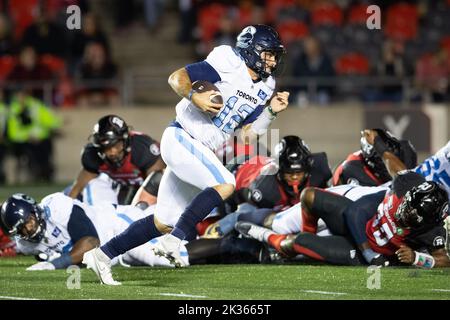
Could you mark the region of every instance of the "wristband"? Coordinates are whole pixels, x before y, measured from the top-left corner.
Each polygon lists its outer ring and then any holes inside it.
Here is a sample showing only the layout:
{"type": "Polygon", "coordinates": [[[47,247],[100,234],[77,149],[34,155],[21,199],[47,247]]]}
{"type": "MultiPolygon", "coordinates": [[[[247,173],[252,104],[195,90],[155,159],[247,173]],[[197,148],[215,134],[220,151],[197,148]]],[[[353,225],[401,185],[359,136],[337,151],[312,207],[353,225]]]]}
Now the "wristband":
{"type": "Polygon", "coordinates": [[[373,145],[375,150],[378,154],[379,156],[383,156],[384,152],[389,151],[389,149],[385,143],[383,141],[380,136],[377,135],[374,140],[374,144],[373,145]]]}
{"type": "Polygon", "coordinates": [[[72,257],[68,254],[64,254],[59,257],[49,262],[55,266],[55,269],[61,269],[66,268],[73,264],[72,257]]]}
{"type": "Polygon", "coordinates": [[[415,259],[413,263],[413,265],[417,266],[422,268],[429,269],[433,268],[435,264],[435,260],[434,259],[431,255],[415,251],[415,259]]]}
{"type": "Polygon", "coordinates": [[[273,111],[272,107],[269,105],[268,108],[269,113],[275,118],[276,116],[277,118],[277,113],[273,111]]]}
{"type": "Polygon", "coordinates": [[[196,90],[192,89],[191,89],[188,94],[187,99],[191,101],[192,97],[193,94],[197,92],[196,90]]]}

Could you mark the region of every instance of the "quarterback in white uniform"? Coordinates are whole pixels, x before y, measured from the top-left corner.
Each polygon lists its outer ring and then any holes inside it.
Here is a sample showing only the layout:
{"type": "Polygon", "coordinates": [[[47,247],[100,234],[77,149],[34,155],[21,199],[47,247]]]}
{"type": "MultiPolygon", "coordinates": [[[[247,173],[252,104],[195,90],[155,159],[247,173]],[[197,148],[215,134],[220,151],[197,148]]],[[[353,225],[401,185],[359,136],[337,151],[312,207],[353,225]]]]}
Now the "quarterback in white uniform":
{"type": "MultiPolygon", "coordinates": [[[[2,206],[0,212],[1,225],[8,234],[15,235],[18,251],[26,255],[38,255],[43,254],[50,259],[31,266],[26,270],[51,270],[65,268],[73,264],[80,264],[84,252],[105,243],[116,235],[124,231],[131,223],[144,217],[153,215],[154,207],[150,206],[145,211],[133,206],[119,206],[105,203],[97,206],[90,206],[66,196],[62,193],[54,193],[44,198],[39,204],[32,198],[24,194],[13,194],[2,206]]],[[[125,263],[133,265],[171,266],[167,259],[156,256],[152,250],[153,244],[148,242],[125,253],[122,258],[125,263]]],[[[183,259],[187,260],[187,252],[183,245],[183,259]]],[[[113,264],[117,263],[119,259],[115,258],[113,264]]]]}
{"type": "Polygon", "coordinates": [[[179,247],[182,240],[192,240],[196,235],[195,225],[206,217],[214,208],[219,206],[234,192],[235,184],[234,176],[228,171],[214,153],[237,129],[242,128],[241,137],[252,139],[266,132],[272,120],[288,106],[288,92],[275,92],[275,80],[272,75],[279,65],[285,50],[277,32],[267,25],[255,25],[244,28],[237,38],[236,47],[223,46],[215,47],[204,61],[188,65],[172,73],[169,78],[169,85],[182,99],[176,107],[176,120],[164,131],[161,142],[161,155],[167,166],[160,184],[154,220],[131,225],[124,236],[120,235],[100,248],[85,254],[86,264],[94,270],[104,284],[118,284],[110,276],[110,271],[104,276],[97,266],[108,268],[111,260],[123,252],[159,236],[165,234],[155,247],[155,252],[167,258],[177,267],[186,266],[179,255],[179,247]],[[213,90],[198,92],[194,90],[192,84],[196,81],[206,81],[218,87],[223,99],[223,104],[212,102],[211,96],[218,93],[213,90]]]}

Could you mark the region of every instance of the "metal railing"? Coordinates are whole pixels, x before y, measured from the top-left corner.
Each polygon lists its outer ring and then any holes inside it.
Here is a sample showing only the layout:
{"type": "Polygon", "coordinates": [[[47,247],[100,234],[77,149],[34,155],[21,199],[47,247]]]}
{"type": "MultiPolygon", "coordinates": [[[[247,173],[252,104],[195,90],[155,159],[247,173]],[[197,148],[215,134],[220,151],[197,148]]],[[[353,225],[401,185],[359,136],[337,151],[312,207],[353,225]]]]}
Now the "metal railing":
{"type": "MultiPolygon", "coordinates": [[[[295,93],[300,91],[312,99],[320,94],[325,89],[330,95],[330,102],[340,102],[350,100],[359,100],[364,102],[364,94],[368,92],[382,92],[385,87],[397,87],[401,94],[401,98],[397,103],[406,107],[414,100],[428,101],[428,93],[417,89],[414,84],[414,78],[403,78],[368,76],[337,76],[333,77],[298,78],[290,77],[280,77],[277,83],[278,87],[295,93]]],[[[161,76],[161,72],[157,72],[153,69],[144,70],[140,69],[136,70],[130,69],[123,72],[121,76],[111,80],[103,81],[87,81],[73,80],[71,84],[73,95],[83,89],[108,88],[115,88],[119,94],[121,105],[126,106],[136,105],[136,90],[146,90],[161,95],[170,95],[169,98],[177,99],[167,83],[167,77],[161,76]]],[[[25,82],[6,82],[0,83],[0,90],[7,92],[25,88],[42,91],[43,101],[49,105],[53,105],[55,92],[61,85],[56,81],[27,81],[25,82]]],[[[147,104],[152,104],[152,95],[149,95],[147,104]]]]}

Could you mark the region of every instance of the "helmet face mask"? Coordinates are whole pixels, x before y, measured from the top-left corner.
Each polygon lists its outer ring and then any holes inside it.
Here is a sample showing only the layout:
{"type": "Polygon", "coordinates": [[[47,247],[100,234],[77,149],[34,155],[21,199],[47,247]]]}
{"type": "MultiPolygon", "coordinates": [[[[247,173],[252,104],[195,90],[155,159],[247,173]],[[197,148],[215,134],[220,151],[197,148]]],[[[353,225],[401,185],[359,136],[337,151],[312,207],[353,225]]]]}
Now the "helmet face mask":
{"type": "Polygon", "coordinates": [[[280,70],[282,58],[286,51],[277,32],[272,28],[268,26],[259,24],[261,25],[254,25],[244,28],[237,38],[236,49],[244,60],[247,66],[259,75],[263,79],[267,78],[275,73],[275,71],[280,70]]]}
{"type": "Polygon", "coordinates": [[[395,216],[400,227],[408,229],[416,229],[424,227],[438,225],[444,221],[448,214],[448,197],[447,192],[436,183],[427,181],[413,188],[406,193],[401,203],[396,212],[395,216]]]}
{"type": "Polygon", "coordinates": [[[4,202],[0,210],[0,220],[2,228],[9,236],[17,236],[24,240],[37,243],[41,241],[45,235],[46,228],[46,224],[44,216],[44,211],[42,207],[38,205],[34,199],[24,194],[19,193],[11,196],[8,200],[4,202]]]}
{"type": "Polygon", "coordinates": [[[94,129],[90,139],[92,143],[99,151],[98,153],[100,157],[114,167],[116,168],[120,168],[126,155],[130,150],[129,142],[129,128],[123,119],[115,115],[107,115],[109,116],[102,117],[94,127],[94,129]],[[107,156],[108,150],[119,148],[118,144],[123,141],[123,151],[115,151],[114,153],[119,155],[119,157],[115,156],[116,157],[107,156]]]}
{"type": "Polygon", "coordinates": [[[312,155],[308,146],[303,140],[296,136],[286,136],[275,146],[275,153],[278,157],[279,163],[279,169],[278,178],[287,192],[298,196],[301,188],[306,182],[309,176],[313,163],[312,155]]]}

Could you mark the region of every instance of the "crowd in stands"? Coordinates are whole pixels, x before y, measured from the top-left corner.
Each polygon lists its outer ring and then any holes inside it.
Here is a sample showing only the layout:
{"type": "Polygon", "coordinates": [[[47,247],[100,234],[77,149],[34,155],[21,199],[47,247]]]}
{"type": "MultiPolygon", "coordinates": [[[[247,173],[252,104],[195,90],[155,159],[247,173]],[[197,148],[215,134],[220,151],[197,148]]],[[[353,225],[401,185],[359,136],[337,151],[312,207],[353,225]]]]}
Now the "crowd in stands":
{"type": "Polygon", "coordinates": [[[381,81],[378,86],[367,85],[360,93],[360,99],[371,102],[400,102],[405,94],[403,81],[408,78],[416,92],[412,93],[411,100],[440,102],[449,100],[450,50],[450,1],[445,0],[429,1],[415,0],[411,1],[297,0],[239,0],[237,1],[190,1],[190,12],[196,12],[197,19],[194,25],[182,15],[181,21],[185,24],[184,30],[193,30],[190,34],[180,33],[181,42],[186,41],[193,37],[198,40],[197,51],[198,57],[204,57],[215,45],[232,43],[237,31],[247,24],[262,22],[274,26],[279,32],[289,51],[284,76],[295,78],[286,85],[299,98],[306,96],[317,103],[324,104],[328,103],[335,93],[336,76],[347,76],[358,77],[371,76],[373,81],[381,81]],[[381,10],[381,29],[368,29],[366,24],[368,17],[367,6],[377,4],[381,10]],[[312,95],[307,88],[313,78],[317,79],[312,95]]]}
{"type": "MultiPolygon", "coordinates": [[[[383,102],[420,101],[444,102],[449,100],[450,50],[450,0],[429,1],[421,0],[388,1],[384,0],[228,0],[177,0],[180,19],[178,42],[187,44],[196,43],[195,50],[198,59],[202,59],[215,46],[222,44],[234,44],[238,32],[245,25],[260,23],[270,24],[277,29],[288,49],[281,83],[300,104],[304,100],[324,105],[343,95],[355,97],[367,102],[383,102]],[[377,4],[381,9],[381,29],[368,29],[366,24],[368,17],[367,6],[377,4]],[[347,76],[348,81],[342,81],[342,76],[347,76]]],[[[7,83],[4,94],[7,99],[17,83],[26,83],[33,95],[54,106],[73,106],[112,105],[120,103],[118,88],[120,69],[112,60],[108,35],[103,31],[98,19],[92,12],[92,0],[2,0],[0,4],[0,83],[7,83]],[[66,7],[72,4],[80,5],[82,12],[82,29],[69,32],[66,27],[66,7]]],[[[162,13],[169,7],[169,0],[115,0],[108,3],[106,16],[112,18],[118,33],[132,32],[135,22],[143,19],[146,27],[150,30],[149,39],[161,25],[162,13]]]]}
{"type": "Polygon", "coordinates": [[[19,86],[27,91],[34,97],[40,99],[53,106],[60,107],[70,107],[76,105],[110,105],[118,102],[118,90],[109,83],[118,77],[118,69],[112,61],[108,38],[99,25],[97,17],[89,11],[89,2],[81,0],[11,0],[9,1],[0,1],[0,81],[7,102],[19,86]],[[68,6],[73,4],[77,5],[82,9],[81,30],[68,30],[66,24],[67,15],[66,10],[68,6]]]}

